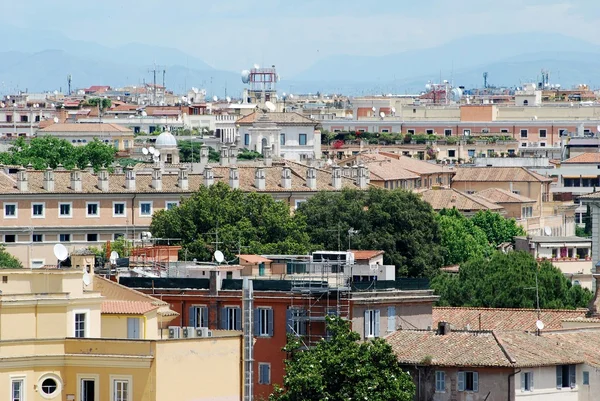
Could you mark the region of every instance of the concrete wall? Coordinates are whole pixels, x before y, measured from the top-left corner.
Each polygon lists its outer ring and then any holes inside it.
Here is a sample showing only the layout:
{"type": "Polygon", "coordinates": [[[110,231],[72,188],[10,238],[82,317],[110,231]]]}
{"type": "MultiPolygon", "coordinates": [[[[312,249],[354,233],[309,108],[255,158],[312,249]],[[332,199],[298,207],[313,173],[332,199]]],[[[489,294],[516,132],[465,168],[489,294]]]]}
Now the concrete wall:
{"type": "Polygon", "coordinates": [[[529,368],[521,368],[521,373],[516,374],[515,399],[518,400],[545,401],[545,400],[568,401],[574,401],[579,399],[579,392],[582,387],[582,369],[580,364],[577,367],[576,379],[577,385],[574,389],[568,388],[556,389],[556,367],[552,366],[529,368]],[[521,386],[521,375],[527,372],[533,372],[534,378],[534,382],[533,391],[522,391],[521,386]]]}
{"type": "Polygon", "coordinates": [[[407,328],[408,329],[424,329],[431,328],[432,324],[432,310],[433,302],[429,303],[412,303],[392,302],[388,301],[379,303],[366,305],[360,304],[354,304],[351,311],[352,315],[352,329],[360,335],[361,339],[365,339],[364,334],[364,316],[365,310],[380,310],[380,338],[392,332],[388,330],[388,306],[395,306],[395,329],[407,328]]]}

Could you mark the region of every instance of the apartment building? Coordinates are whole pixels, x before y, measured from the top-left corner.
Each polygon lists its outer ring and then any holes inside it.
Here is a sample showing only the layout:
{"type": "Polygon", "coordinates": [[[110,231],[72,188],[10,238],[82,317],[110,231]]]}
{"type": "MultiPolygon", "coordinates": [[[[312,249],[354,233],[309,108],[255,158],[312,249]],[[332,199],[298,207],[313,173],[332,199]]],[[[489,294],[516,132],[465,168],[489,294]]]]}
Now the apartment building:
{"type": "Polygon", "coordinates": [[[40,123],[52,121],[58,114],[55,108],[47,107],[43,105],[40,107],[36,107],[21,105],[13,105],[0,102],[0,139],[10,139],[18,137],[33,137],[40,127],[40,123]]]}
{"type": "Polygon", "coordinates": [[[134,135],[132,130],[110,123],[89,123],[59,124],[57,123],[38,130],[36,136],[42,136],[47,135],[66,140],[76,146],[84,145],[97,139],[105,143],[113,144],[118,151],[122,151],[130,152],[134,145],[134,135]]]}

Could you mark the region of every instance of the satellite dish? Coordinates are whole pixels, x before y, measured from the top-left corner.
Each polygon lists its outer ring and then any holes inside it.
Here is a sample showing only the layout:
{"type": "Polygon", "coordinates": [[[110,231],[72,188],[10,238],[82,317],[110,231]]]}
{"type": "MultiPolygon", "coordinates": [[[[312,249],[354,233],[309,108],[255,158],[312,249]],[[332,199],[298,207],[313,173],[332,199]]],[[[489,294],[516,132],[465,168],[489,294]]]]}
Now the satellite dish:
{"type": "Polygon", "coordinates": [[[291,93],[289,96],[290,99],[293,99],[294,97],[293,93],[292,95],[291,93]]]}
{"type": "Polygon", "coordinates": [[[534,116],[533,119],[536,120],[539,118],[536,116],[534,116]]]}
{"type": "Polygon", "coordinates": [[[544,230],[544,232],[546,236],[550,236],[552,235],[552,231],[550,227],[545,227],[544,230]]]}
{"type": "Polygon", "coordinates": [[[376,110],[376,109],[373,105],[372,110],[374,113],[376,110]]]}
{"type": "Polygon", "coordinates": [[[154,150],[154,155],[158,157],[159,155],[160,157],[160,151],[157,149],[154,150]]]}
{"type": "Polygon", "coordinates": [[[227,103],[230,103],[231,101],[231,99],[228,95],[226,98],[227,103]]]}
{"type": "Polygon", "coordinates": [[[213,96],[212,100],[215,102],[219,101],[218,100],[218,98],[215,94],[215,96],[213,96]]]}
{"type": "Polygon", "coordinates": [[[57,259],[62,262],[63,261],[67,259],[68,255],[68,251],[66,247],[62,244],[59,243],[54,246],[54,254],[57,259]]]}
{"type": "Polygon", "coordinates": [[[543,330],[545,326],[543,322],[541,320],[537,320],[536,322],[536,326],[538,330],[543,330]]]}
{"type": "Polygon", "coordinates": [[[254,69],[259,69],[260,68],[259,64],[254,64],[253,68],[254,66],[254,69]]]}
{"type": "Polygon", "coordinates": [[[141,115],[144,117],[146,117],[147,116],[147,112],[143,111],[142,111],[141,115]]]}
{"type": "Polygon", "coordinates": [[[89,286],[91,283],[91,278],[89,273],[85,271],[82,278],[84,285],[89,286]]]}
{"type": "Polygon", "coordinates": [[[119,254],[115,251],[112,251],[110,255],[110,259],[111,261],[115,260],[119,258],[119,254]]]}
{"type": "Polygon", "coordinates": [[[266,108],[270,111],[272,112],[276,110],[276,106],[271,102],[270,101],[266,101],[265,104],[266,108]]]}
{"type": "Polygon", "coordinates": [[[121,100],[120,96],[117,96],[117,100],[121,100]]]}
{"type": "Polygon", "coordinates": [[[142,151],[142,152],[144,155],[148,155],[149,152],[147,148],[143,148],[142,151]]]}
{"type": "Polygon", "coordinates": [[[224,255],[221,251],[217,250],[214,254],[214,257],[217,262],[218,263],[222,263],[224,260],[224,255]]]}
{"type": "Polygon", "coordinates": [[[155,152],[155,148],[152,146],[150,146],[148,150],[150,154],[154,154],[155,152]]]}
{"type": "Polygon", "coordinates": [[[327,162],[328,165],[332,165],[333,163],[332,159],[328,159],[327,162]]]}
{"type": "Polygon", "coordinates": [[[391,110],[392,113],[396,113],[396,108],[394,107],[392,107],[391,110]]]}
{"type": "Polygon", "coordinates": [[[246,70],[243,70],[241,73],[241,78],[243,83],[248,83],[249,81],[250,71],[246,70]]]}
{"type": "Polygon", "coordinates": [[[380,117],[383,119],[385,116],[385,111],[384,113],[383,111],[379,113],[380,117]]]}
{"type": "Polygon", "coordinates": [[[59,121],[58,117],[54,117],[53,119],[54,123],[58,123],[59,121]]]}

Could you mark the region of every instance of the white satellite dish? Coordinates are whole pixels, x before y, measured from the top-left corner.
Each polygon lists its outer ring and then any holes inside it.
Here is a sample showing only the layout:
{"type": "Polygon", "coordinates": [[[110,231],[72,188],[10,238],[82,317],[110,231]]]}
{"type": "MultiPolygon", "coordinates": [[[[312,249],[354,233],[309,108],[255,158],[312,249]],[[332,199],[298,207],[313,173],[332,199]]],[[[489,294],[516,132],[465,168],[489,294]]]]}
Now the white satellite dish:
{"type": "Polygon", "coordinates": [[[289,96],[290,99],[293,99],[294,97],[293,93],[292,95],[291,93],[289,96]]]}
{"type": "Polygon", "coordinates": [[[142,152],[144,155],[148,155],[149,152],[147,148],[143,148],[142,151],[142,152]]]}
{"type": "Polygon", "coordinates": [[[226,98],[227,103],[230,103],[231,101],[231,99],[228,95],[226,98]]]}
{"type": "Polygon", "coordinates": [[[142,111],[141,115],[143,116],[141,117],[146,117],[147,116],[147,112],[143,111],[142,111]]]}
{"type": "Polygon", "coordinates": [[[82,278],[84,285],[89,286],[91,283],[91,278],[89,273],[85,271],[82,278]]]}
{"type": "Polygon", "coordinates": [[[243,70],[241,73],[241,78],[243,83],[248,83],[249,81],[250,71],[246,70],[243,70]]]}
{"type": "Polygon", "coordinates": [[[545,326],[543,322],[541,320],[537,320],[536,322],[536,326],[538,330],[543,330],[545,326]]]}
{"type": "Polygon", "coordinates": [[[115,260],[119,258],[119,254],[115,251],[112,251],[110,255],[110,259],[113,260],[115,260]]]}
{"type": "Polygon", "coordinates": [[[62,244],[59,243],[54,246],[54,254],[57,259],[62,262],[63,261],[67,259],[68,255],[68,251],[66,247],[62,244]]]}
{"type": "Polygon", "coordinates": [[[160,157],[160,151],[157,149],[154,150],[154,155],[158,157],[159,155],[160,157]]]}
{"type": "Polygon", "coordinates": [[[380,117],[383,119],[385,116],[385,111],[384,113],[383,111],[379,113],[380,117]]]}
{"type": "Polygon", "coordinates": [[[215,102],[219,101],[218,100],[218,98],[215,94],[215,96],[213,96],[212,100],[215,102]]]}
{"type": "Polygon", "coordinates": [[[259,69],[260,68],[259,64],[254,64],[254,66],[252,66],[256,69],[259,69]]]}
{"type": "Polygon", "coordinates": [[[154,154],[155,152],[155,148],[152,146],[150,146],[148,150],[150,154],[154,154]]]}
{"type": "Polygon", "coordinates": [[[373,112],[377,111],[376,110],[375,106],[373,106],[372,109],[373,112]]]}
{"type": "Polygon", "coordinates": [[[328,159],[327,162],[328,165],[332,165],[333,163],[332,159],[328,159]]]}
{"type": "Polygon", "coordinates": [[[265,103],[265,107],[270,111],[272,112],[276,110],[276,106],[271,102],[270,101],[266,101],[265,103]]]}
{"type": "Polygon", "coordinates": [[[58,123],[59,121],[58,117],[54,117],[53,119],[54,123],[58,123]]]}
{"type": "Polygon", "coordinates": [[[552,231],[550,227],[545,227],[544,230],[544,232],[546,236],[550,236],[552,235],[552,231]]]}
{"type": "Polygon", "coordinates": [[[217,262],[218,263],[222,263],[224,260],[224,255],[221,251],[217,250],[214,254],[214,257],[217,262]]]}
{"type": "Polygon", "coordinates": [[[394,107],[392,107],[391,110],[392,113],[396,113],[396,108],[394,107]]]}

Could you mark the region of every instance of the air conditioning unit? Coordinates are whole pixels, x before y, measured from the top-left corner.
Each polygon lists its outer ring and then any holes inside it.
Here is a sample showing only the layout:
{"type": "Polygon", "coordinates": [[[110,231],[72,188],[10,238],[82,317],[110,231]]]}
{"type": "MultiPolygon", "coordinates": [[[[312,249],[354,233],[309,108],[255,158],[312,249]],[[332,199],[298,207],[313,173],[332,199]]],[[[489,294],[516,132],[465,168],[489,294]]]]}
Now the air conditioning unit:
{"type": "Polygon", "coordinates": [[[183,327],[182,330],[182,337],[185,338],[192,338],[196,337],[196,331],[194,327],[183,327]]]}
{"type": "Polygon", "coordinates": [[[171,326],[168,328],[169,332],[169,339],[177,339],[181,337],[181,327],[173,326],[171,326]]]}
{"type": "Polygon", "coordinates": [[[201,327],[203,328],[196,328],[195,333],[197,337],[212,337],[212,331],[205,327],[201,327]]]}

